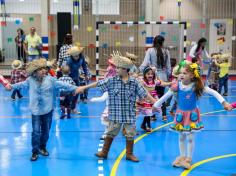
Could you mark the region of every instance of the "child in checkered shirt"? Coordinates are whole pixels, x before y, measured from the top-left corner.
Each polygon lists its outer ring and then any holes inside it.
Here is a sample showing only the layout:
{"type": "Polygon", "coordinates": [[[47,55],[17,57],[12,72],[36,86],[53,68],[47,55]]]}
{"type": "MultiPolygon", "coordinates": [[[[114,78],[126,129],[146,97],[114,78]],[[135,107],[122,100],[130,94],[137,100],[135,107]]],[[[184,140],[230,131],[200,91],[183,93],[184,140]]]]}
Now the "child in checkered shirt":
{"type": "MultiPolygon", "coordinates": [[[[60,101],[61,115],[60,119],[64,119],[66,116],[69,120],[71,118],[70,113],[71,115],[71,107],[73,95],[71,93],[67,92],[66,92],[63,90],[61,90],[60,93],[60,101]]],[[[65,65],[64,67],[63,65],[61,69],[63,76],[59,78],[59,82],[60,81],[74,85],[75,85],[75,82],[71,79],[73,78],[69,77],[70,70],[69,66],[65,65]]]]}
{"type": "MultiPolygon", "coordinates": [[[[13,70],[11,72],[11,84],[15,84],[21,82],[22,82],[27,78],[27,74],[25,69],[23,69],[23,65],[21,61],[19,60],[15,60],[12,62],[12,66],[13,70]]],[[[20,89],[14,89],[12,93],[11,98],[14,101],[16,97],[16,94],[20,100],[23,97],[21,93],[20,94],[20,89]]]]}
{"type": "Polygon", "coordinates": [[[86,89],[94,87],[98,87],[104,92],[108,92],[109,103],[108,104],[108,118],[109,120],[108,129],[103,147],[101,151],[95,154],[97,157],[106,159],[112,143],[114,138],[117,136],[122,126],[125,128],[126,134],[126,159],[135,162],[139,162],[138,158],[133,154],[134,138],[136,134],[136,98],[138,97],[141,99],[147,98],[154,104],[155,100],[135,78],[130,76],[129,75],[130,68],[134,65],[131,60],[125,57],[117,55],[113,57],[113,62],[117,69],[117,76],[116,76],[99,81],[86,86],[79,87],[79,92],[83,92],[86,89]]]}

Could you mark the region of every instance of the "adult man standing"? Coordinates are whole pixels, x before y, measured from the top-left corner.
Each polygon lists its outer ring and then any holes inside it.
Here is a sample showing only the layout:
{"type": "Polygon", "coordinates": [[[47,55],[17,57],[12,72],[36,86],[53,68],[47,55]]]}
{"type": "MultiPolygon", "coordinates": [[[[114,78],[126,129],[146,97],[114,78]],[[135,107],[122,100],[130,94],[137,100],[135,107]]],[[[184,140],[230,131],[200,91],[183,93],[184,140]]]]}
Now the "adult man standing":
{"type": "Polygon", "coordinates": [[[36,33],[36,29],[35,27],[31,27],[30,32],[31,33],[27,35],[24,43],[24,49],[25,51],[28,56],[28,61],[30,61],[30,62],[35,59],[38,59],[40,57],[42,48],[42,41],[40,36],[36,33]]]}

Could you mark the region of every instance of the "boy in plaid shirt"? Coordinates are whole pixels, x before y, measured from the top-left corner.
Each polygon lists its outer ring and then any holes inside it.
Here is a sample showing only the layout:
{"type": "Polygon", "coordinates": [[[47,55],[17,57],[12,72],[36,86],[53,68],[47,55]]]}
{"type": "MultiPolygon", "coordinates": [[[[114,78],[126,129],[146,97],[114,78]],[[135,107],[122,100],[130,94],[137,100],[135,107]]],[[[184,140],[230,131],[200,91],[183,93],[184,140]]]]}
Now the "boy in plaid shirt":
{"type": "Polygon", "coordinates": [[[117,136],[123,124],[126,131],[126,159],[135,162],[140,162],[133,154],[134,137],[136,134],[136,125],[135,127],[136,119],[136,101],[137,95],[141,99],[148,98],[151,102],[155,103],[155,100],[135,78],[129,76],[129,70],[133,65],[131,60],[125,57],[118,55],[112,56],[114,64],[117,68],[117,76],[116,76],[99,81],[86,86],[79,87],[79,91],[83,91],[86,89],[94,87],[98,87],[104,92],[108,91],[109,102],[108,107],[109,116],[108,114],[109,122],[108,129],[102,151],[95,154],[97,157],[106,159],[111,145],[113,140],[113,138],[117,136]]]}
{"type": "MultiPolygon", "coordinates": [[[[11,72],[11,84],[15,84],[21,82],[23,82],[27,77],[27,75],[26,70],[22,69],[22,62],[19,60],[15,60],[12,62],[12,66],[13,70],[11,72]]],[[[17,95],[19,99],[23,97],[20,92],[20,89],[14,89],[12,93],[11,98],[14,102],[15,98],[16,94],[17,95]]]]}
{"type": "MultiPolygon", "coordinates": [[[[61,90],[60,93],[60,101],[61,115],[60,119],[64,119],[66,116],[69,120],[71,118],[70,113],[71,115],[71,108],[72,100],[73,96],[72,93],[66,92],[63,90],[61,90]],[[67,114],[67,115],[65,114],[66,112],[67,114]]],[[[72,79],[70,76],[69,78],[70,70],[69,66],[65,65],[64,67],[63,65],[61,69],[63,76],[59,78],[59,81],[73,85],[75,85],[75,83],[72,79]]]]}

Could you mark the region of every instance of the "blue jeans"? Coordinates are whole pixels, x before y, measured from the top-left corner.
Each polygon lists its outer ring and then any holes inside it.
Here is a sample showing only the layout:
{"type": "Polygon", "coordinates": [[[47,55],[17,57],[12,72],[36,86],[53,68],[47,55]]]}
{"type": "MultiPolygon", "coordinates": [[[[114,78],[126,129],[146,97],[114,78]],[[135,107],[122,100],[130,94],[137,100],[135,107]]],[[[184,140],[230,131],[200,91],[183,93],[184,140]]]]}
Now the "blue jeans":
{"type": "Polygon", "coordinates": [[[39,55],[28,55],[28,62],[30,62],[36,59],[39,59],[39,55]]]}
{"type": "Polygon", "coordinates": [[[227,73],[224,77],[220,78],[219,79],[219,89],[218,91],[221,95],[222,87],[224,87],[224,93],[228,93],[228,75],[227,73]]]}
{"type": "Polygon", "coordinates": [[[33,115],[32,113],[32,142],[32,153],[38,153],[40,148],[41,149],[46,148],[46,145],[49,138],[49,133],[51,126],[52,121],[53,111],[52,111],[47,114],[41,115],[33,115]]]}

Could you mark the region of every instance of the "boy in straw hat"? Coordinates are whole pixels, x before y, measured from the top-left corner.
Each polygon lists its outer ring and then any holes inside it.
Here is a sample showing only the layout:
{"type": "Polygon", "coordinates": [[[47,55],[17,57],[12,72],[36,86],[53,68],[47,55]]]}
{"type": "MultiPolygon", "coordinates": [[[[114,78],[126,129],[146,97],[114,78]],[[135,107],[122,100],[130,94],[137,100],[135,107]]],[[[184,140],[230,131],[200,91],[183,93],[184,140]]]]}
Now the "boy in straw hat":
{"type": "Polygon", "coordinates": [[[221,94],[222,87],[224,87],[224,91],[223,96],[228,96],[228,78],[229,68],[231,65],[231,55],[229,54],[222,54],[220,57],[221,63],[218,63],[216,59],[215,58],[214,63],[220,68],[219,79],[219,87],[218,92],[221,94]]]}
{"type": "MultiPolygon", "coordinates": [[[[70,57],[68,61],[67,60],[67,65],[68,65],[70,69],[70,73],[69,75],[73,80],[75,82],[76,86],[79,86],[79,70],[81,66],[83,70],[85,75],[85,79],[88,80],[88,67],[86,63],[84,55],[83,56],[82,52],[84,48],[77,45],[76,45],[72,47],[67,52],[70,57]]],[[[74,113],[79,114],[80,112],[76,110],[77,101],[78,99],[78,95],[77,95],[73,97],[71,108],[73,114],[74,113]]]]}
{"type": "Polygon", "coordinates": [[[112,56],[114,65],[117,67],[117,76],[116,76],[99,81],[86,86],[80,87],[80,91],[84,91],[86,89],[94,87],[98,87],[104,92],[108,91],[109,102],[108,106],[108,110],[109,116],[108,114],[109,122],[108,129],[102,151],[96,153],[96,156],[100,158],[107,158],[108,153],[113,140],[118,134],[122,126],[124,126],[126,133],[126,159],[135,162],[139,161],[133,154],[134,137],[136,134],[136,101],[137,95],[141,99],[147,98],[154,103],[155,99],[151,97],[140,83],[134,78],[129,76],[129,71],[133,64],[131,60],[125,57],[118,55],[112,56]]]}
{"type": "Polygon", "coordinates": [[[29,93],[29,104],[32,115],[32,130],[33,128],[32,135],[32,154],[31,161],[37,161],[39,153],[44,156],[50,155],[46,149],[46,145],[49,137],[49,133],[51,126],[53,113],[53,109],[55,94],[55,89],[63,89],[69,92],[78,93],[78,89],[76,86],[72,85],[59,81],[55,78],[47,75],[46,64],[46,59],[37,59],[29,63],[26,70],[29,76],[25,81],[12,85],[12,89],[17,89],[24,88],[28,89],[29,93]]]}
{"type": "MultiPolygon", "coordinates": [[[[25,70],[21,67],[23,66],[21,61],[19,60],[15,60],[12,62],[12,66],[13,70],[11,72],[11,84],[15,84],[23,81],[27,78],[27,74],[25,70]]],[[[19,99],[23,97],[20,92],[20,89],[14,89],[12,93],[11,98],[14,102],[15,98],[16,94],[17,95],[19,99]]]]}

